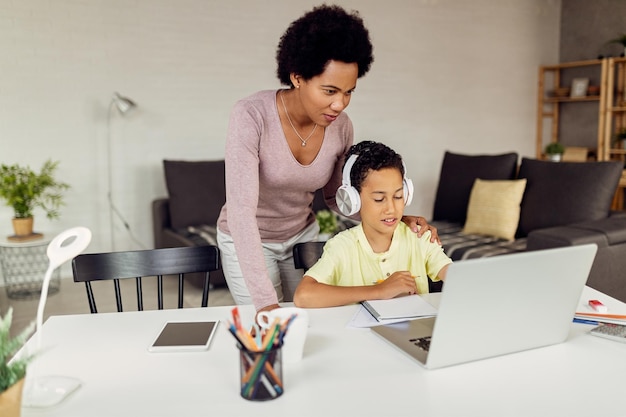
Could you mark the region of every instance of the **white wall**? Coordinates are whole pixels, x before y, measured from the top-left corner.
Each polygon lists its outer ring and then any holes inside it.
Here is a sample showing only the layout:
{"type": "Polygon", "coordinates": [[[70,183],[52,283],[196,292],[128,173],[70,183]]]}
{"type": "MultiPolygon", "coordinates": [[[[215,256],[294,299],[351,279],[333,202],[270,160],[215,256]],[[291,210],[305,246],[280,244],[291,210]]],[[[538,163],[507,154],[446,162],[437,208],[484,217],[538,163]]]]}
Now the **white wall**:
{"type": "MultiPolygon", "coordinates": [[[[38,169],[47,158],[60,161],[59,178],[71,184],[61,219],[50,223],[41,212],[36,213],[36,230],[57,231],[80,224],[89,227],[95,236],[88,252],[111,250],[107,202],[106,113],[114,90],[138,102],[137,111],[124,117],[114,112],[111,125],[114,200],[142,245],[134,243],[118,221],[115,226],[115,249],[152,248],[150,202],[156,197],[166,195],[162,166],[162,159],[215,159],[223,157],[228,114],[235,100],[260,89],[277,88],[274,54],[278,39],[290,22],[321,1],[195,0],[0,0],[0,163],[22,163],[38,169]]],[[[430,217],[443,152],[490,153],[516,151],[525,156],[534,156],[537,67],[558,61],[560,0],[341,0],[336,3],[360,11],[370,30],[376,58],[371,70],[359,83],[348,112],[354,122],[357,141],[368,139],[384,141],[404,155],[418,194],[408,212],[430,217]]],[[[11,208],[0,205],[0,234],[10,234],[11,208]]]]}

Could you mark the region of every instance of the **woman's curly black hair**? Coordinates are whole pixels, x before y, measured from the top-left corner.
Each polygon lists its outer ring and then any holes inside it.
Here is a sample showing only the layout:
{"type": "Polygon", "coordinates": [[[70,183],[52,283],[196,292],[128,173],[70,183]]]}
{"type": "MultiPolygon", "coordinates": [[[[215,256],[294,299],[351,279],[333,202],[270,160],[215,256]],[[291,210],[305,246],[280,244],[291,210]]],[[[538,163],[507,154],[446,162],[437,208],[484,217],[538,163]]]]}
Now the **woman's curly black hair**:
{"type": "Polygon", "coordinates": [[[404,167],[401,156],[389,147],[381,143],[372,141],[363,141],[351,146],[346,154],[345,161],[347,161],[351,155],[356,154],[358,157],[351,168],[350,175],[351,186],[360,192],[362,184],[371,169],[376,171],[387,168],[397,168],[403,177],[405,173],[404,167]]]}
{"type": "Polygon", "coordinates": [[[281,38],[276,52],[277,66],[277,76],[282,84],[291,86],[290,74],[295,73],[307,80],[323,73],[328,62],[332,60],[348,63],[358,63],[358,79],[367,73],[373,61],[373,47],[369,37],[369,33],[357,11],[349,13],[339,6],[326,4],[316,7],[291,23],[281,38]]]}

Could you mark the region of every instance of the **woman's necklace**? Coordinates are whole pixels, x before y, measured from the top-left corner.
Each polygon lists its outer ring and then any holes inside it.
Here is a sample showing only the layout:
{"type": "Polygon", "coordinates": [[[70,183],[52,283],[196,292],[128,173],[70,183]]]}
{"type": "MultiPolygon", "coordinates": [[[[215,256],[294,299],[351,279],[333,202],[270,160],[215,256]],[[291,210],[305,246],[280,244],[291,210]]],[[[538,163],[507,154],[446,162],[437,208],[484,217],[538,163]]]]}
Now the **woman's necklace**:
{"type": "Polygon", "coordinates": [[[297,130],[292,122],[292,121],[287,110],[283,97],[283,91],[281,91],[280,94],[281,101],[286,115],[289,123],[296,134],[301,141],[302,143],[302,147],[306,146],[307,142],[311,137],[315,131],[318,125],[317,122],[314,126],[312,130],[306,138],[306,139],[302,138],[302,137],[297,130]]]}

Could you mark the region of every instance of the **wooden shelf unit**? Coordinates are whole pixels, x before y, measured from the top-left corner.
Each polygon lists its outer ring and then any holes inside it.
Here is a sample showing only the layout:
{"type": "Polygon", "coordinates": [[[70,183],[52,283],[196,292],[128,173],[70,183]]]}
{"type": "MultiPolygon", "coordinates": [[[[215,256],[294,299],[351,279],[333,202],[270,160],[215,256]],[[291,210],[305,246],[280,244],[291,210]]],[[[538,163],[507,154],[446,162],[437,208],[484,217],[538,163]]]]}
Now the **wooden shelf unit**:
{"type": "Polygon", "coordinates": [[[626,163],[626,152],[621,143],[615,143],[614,139],[616,132],[623,128],[626,128],[626,58],[608,58],[608,64],[606,110],[604,134],[602,160],[619,160],[626,163]]]}
{"type": "MultiPolygon", "coordinates": [[[[563,63],[555,65],[540,66],[539,70],[537,120],[536,154],[539,159],[543,159],[544,139],[545,119],[550,119],[550,142],[559,142],[559,128],[560,106],[565,103],[588,102],[598,101],[597,160],[602,161],[616,160],[622,162],[626,168],[626,145],[618,143],[614,140],[616,132],[626,127],[626,57],[614,57],[602,59],[563,63]],[[599,95],[582,97],[548,97],[548,91],[567,86],[561,85],[562,71],[566,69],[584,67],[586,66],[597,66],[600,72],[599,95]],[[547,85],[547,73],[551,75],[552,85],[547,85]]],[[[611,209],[616,210],[624,210],[625,206],[626,184],[626,170],[625,168],[617,188],[611,209]]]]}
{"type": "MultiPolygon", "coordinates": [[[[626,150],[622,143],[616,143],[614,140],[616,132],[626,127],[626,58],[622,57],[618,58],[608,58],[607,81],[607,93],[606,98],[604,138],[601,159],[604,160],[617,160],[622,162],[626,167],[626,150]]],[[[612,210],[624,210],[624,191],[626,187],[626,170],[624,170],[615,195],[612,206],[612,210]]]]}
{"type": "Polygon", "coordinates": [[[544,141],[544,123],[545,119],[550,119],[551,123],[550,136],[550,142],[559,142],[559,127],[560,105],[564,103],[589,102],[598,101],[598,114],[599,118],[597,142],[598,144],[598,158],[603,150],[602,145],[605,139],[605,117],[606,113],[605,108],[607,88],[607,72],[608,64],[607,59],[581,61],[542,66],[539,69],[538,86],[536,154],[538,159],[542,159],[545,146],[544,141]],[[597,66],[600,73],[600,88],[599,95],[579,97],[549,97],[547,92],[561,87],[562,69],[585,67],[586,66],[597,66]],[[548,73],[552,73],[552,85],[547,87],[546,76],[548,73]]]}

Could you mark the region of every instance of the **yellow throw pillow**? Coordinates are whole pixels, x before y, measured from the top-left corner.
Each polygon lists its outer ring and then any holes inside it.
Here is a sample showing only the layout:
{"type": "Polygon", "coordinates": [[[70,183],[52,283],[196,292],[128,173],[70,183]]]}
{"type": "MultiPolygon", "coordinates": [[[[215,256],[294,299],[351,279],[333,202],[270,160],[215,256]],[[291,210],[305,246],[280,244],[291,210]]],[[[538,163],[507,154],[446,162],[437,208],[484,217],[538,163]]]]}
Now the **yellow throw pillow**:
{"type": "Polygon", "coordinates": [[[492,236],[508,240],[514,240],[520,217],[520,205],[526,185],[526,179],[512,180],[486,180],[476,179],[472,188],[468,206],[466,222],[462,233],[471,234],[476,234],[492,236]]]}

